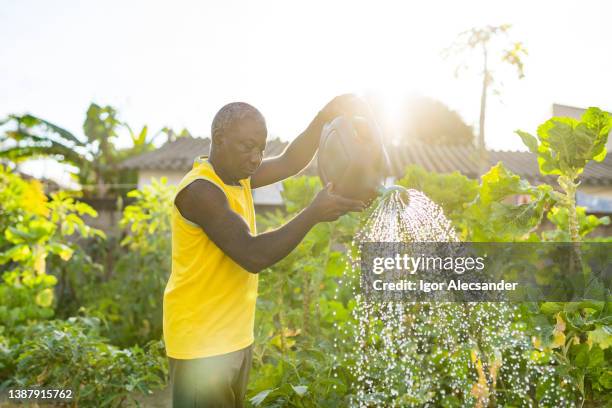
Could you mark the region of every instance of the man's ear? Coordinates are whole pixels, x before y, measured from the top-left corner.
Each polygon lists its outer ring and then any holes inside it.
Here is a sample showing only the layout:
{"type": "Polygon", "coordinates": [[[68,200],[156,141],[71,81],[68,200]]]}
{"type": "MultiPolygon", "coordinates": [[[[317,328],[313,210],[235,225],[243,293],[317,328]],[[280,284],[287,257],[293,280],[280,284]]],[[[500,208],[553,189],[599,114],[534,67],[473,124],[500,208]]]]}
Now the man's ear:
{"type": "Polygon", "coordinates": [[[220,133],[214,134],[216,135],[211,136],[212,143],[216,146],[219,146],[223,144],[223,137],[220,133]]]}

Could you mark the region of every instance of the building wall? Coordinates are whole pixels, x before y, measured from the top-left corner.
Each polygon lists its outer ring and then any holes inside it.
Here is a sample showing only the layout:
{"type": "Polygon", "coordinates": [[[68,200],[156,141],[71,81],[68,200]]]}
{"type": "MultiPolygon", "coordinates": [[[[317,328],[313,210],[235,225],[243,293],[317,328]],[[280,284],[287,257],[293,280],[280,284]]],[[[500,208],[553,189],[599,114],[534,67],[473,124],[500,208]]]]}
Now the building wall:
{"type": "Polygon", "coordinates": [[[153,179],[159,179],[166,176],[169,185],[178,185],[181,180],[186,173],[181,171],[171,171],[149,170],[140,170],[138,176],[138,188],[140,189],[147,185],[151,185],[153,179]]]}
{"type": "Polygon", "coordinates": [[[584,185],[579,187],[578,191],[591,195],[607,199],[612,199],[612,186],[600,186],[584,185]]]}

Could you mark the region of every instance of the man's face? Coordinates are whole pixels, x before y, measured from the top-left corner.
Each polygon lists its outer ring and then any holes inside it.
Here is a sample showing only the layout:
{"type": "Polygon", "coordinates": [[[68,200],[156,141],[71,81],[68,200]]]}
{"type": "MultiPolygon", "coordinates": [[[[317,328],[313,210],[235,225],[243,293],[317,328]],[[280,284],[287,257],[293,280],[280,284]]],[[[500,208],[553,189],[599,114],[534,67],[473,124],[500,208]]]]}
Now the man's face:
{"type": "Polygon", "coordinates": [[[257,169],[260,165],[263,159],[263,152],[266,146],[267,132],[265,125],[250,119],[246,119],[237,123],[227,130],[226,134],[222,135],[219,141],[220,152],[222,153],[226,171],[234,178],[238,180],[250,177],[257,169]]]}

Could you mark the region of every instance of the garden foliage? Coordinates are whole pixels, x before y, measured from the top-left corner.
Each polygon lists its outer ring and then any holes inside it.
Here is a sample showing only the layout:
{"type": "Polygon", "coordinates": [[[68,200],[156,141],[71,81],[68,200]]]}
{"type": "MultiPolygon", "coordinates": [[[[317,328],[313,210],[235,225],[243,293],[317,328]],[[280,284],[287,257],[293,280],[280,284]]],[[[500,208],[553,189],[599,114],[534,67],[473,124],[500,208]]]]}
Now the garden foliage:
{"type": "MultiPolygon", "coordinates": [[[[161,337],[161,312],[163,292],[170,270],[170,216],[173,190],[162,181],[130,194],[135,201],[124,209],[121,236],[109,237],[83,223],[81,215],[95,216],[94,210],[64,192],[46,197],[37,181],[27,181],[2,166],[0,170],[0,273],[0,383],[3,387],[32,385],[75,388],[79,406],[130,406],[136,404],[135,395],[163,387],[168,375],[161,337]]],[[[248,396],[250,406],[336,407],[354,403],[356,378],[351,369],[354,350],[354,294],[347,281],[350,256],[355,254],[352,239],[361,219],[352,213],[333,223],[318,224],[289,256],[261,273],[255,330],[256,337],[248,396]]],[[[548,389],[562,389],[564,398],[577,406],[604,406],[611,403],[612,377],[612,319],[609,302],[586,301],[561,303],[524,303],[511,318],[513,327],[527,340],[527,351],[515,362],[505,348],[474,350],[465,349],[451,357],[452,368],[426,355],[417,360],[436,370],[442,383],[412,402],[400,396],[390,403],[402,406],[437,404],[441,406],[543,406],[548,389]],[[512,394],[510,367],[517,366],[531,385],[526,395],[512,394]],[[434,395],[459,379],[469,385],[463,395],[434,395]],[[525,361],[547,368],[554,374],[543,379],[532,376],[525,370],[525,361]]],[[[610,220],[586,214],[574,201],[583,168],[591,160],[602,160],[611,118],[597,109],[589,109],[580,121],[554,118],[538,128],[537,136],[518,132],[529,149],[537,154],[542,174],[555,174],[559,184],[533,186],[498,163],[477,181],[458,174],[433,174],[413,165],[398,183],[422,191],[443,207],[463,241],[522,242],[590,241],[594,231],[610,220]]],[[[258,231],[281,226],[309,203],[322,185],[313,177],[296,177],[283,182],[286,210],[258,214],[258,231]]],[[[431,338],[428,349],[435,350],[437,342],[431,338]]]]}
{"type": "Polygon", "coordinates": [[[63,192],[54,193],[48,199],[38,181],[26,181],[6,168],[0,167],[1,223],[3,233],[0,237],[0,269],[2,276],[0,283],[0,384],[1,388],[39,386],[51,388],[72,388],[79,406],[117,406],[135,399],[129,394],[135,391],[146,393],[165,384],[167,371],[163,348],[159,341],[123,349],[111,344],[102,335],[97,319],[87,317],[53,320],[59,301],[66,296],[74,297],[70,301],[64,300],[64,305],[71,305],[87,298],[86,290],[95,291],[98,277],[92,271],[102,272],[102,268],[84,269],[79,272],[91,274],[75,277],[84,286],[77,286],[73,280],[81,265],[91,265],[92,261],[86,252],[87,242],[106,239],[102,232],[86,225],[80,216],[85,215],[96,216],[95,210],[63,192]]]}

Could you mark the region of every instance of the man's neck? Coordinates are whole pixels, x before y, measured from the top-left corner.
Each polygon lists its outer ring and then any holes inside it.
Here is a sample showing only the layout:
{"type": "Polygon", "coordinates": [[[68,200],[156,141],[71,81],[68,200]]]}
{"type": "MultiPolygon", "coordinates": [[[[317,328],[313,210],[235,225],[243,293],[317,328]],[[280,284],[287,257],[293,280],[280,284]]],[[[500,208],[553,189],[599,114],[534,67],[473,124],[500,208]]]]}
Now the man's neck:
{"type": "Polygon", "coordinates": [[[221,179],[226,185],[236,185],[236,186],[240,185],[239,180],[234,179],[224,170],[223,166],[219,164],[219,161],[216,155],[211,153],[209,157],[208,156],[208,161],[212,166],[215,172],[221,179]]]}

